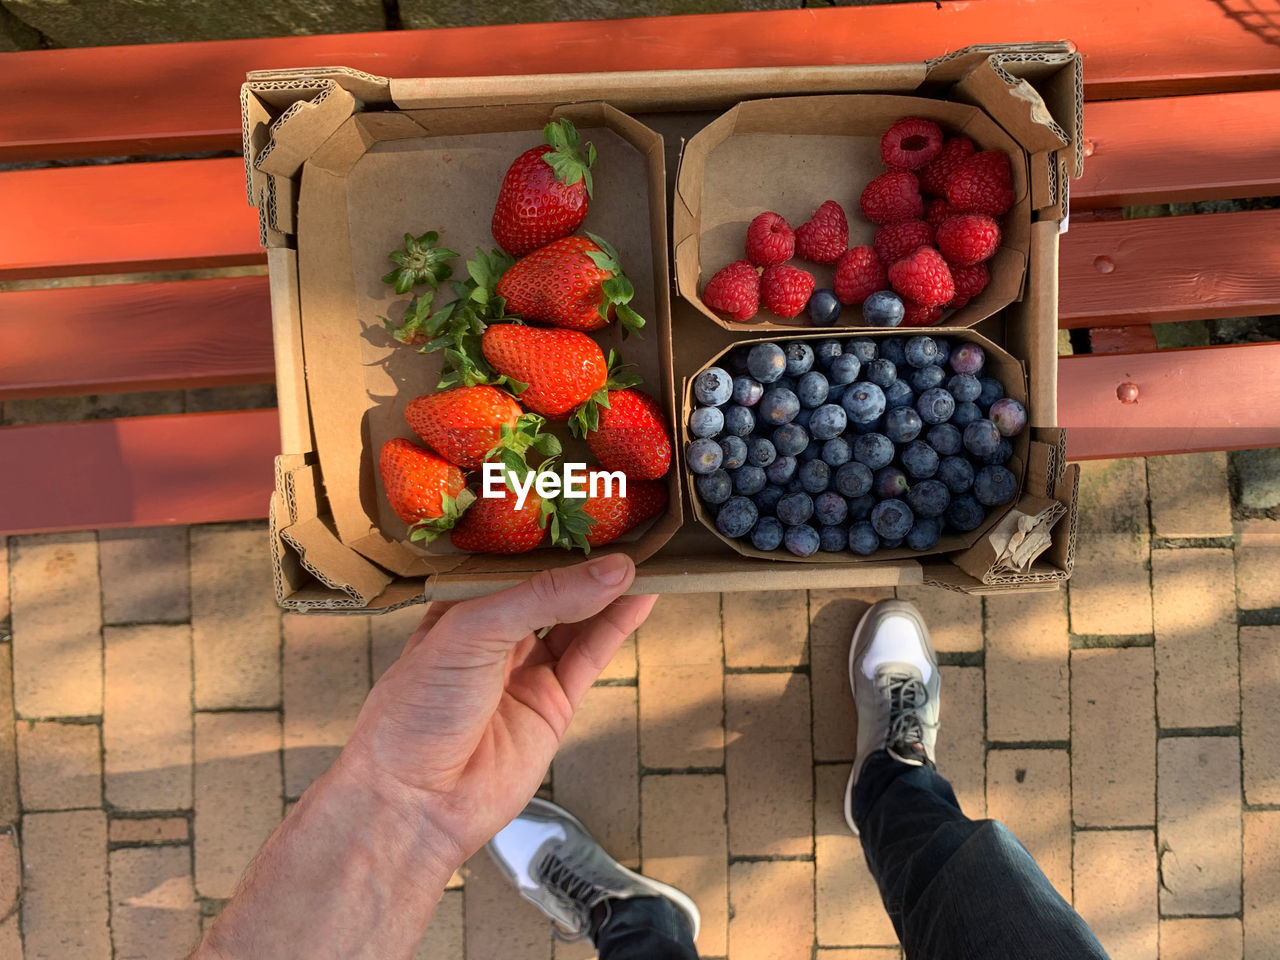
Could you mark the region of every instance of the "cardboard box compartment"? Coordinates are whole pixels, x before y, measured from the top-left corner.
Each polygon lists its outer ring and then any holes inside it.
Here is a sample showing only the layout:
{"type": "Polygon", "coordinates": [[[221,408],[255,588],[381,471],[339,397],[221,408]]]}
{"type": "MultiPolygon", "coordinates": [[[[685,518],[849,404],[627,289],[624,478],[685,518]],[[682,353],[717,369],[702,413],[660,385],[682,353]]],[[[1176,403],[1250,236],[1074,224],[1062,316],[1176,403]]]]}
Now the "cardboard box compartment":
{"type": "MultiPolygon", "coordinates": [[[[645,367],[650,390],[675,412],[674,387],[719,351],[762,330],[721,328],[678,297],[670,306],[670,344],[666,361],[659,319],[669,291],[665,207],[655,200],[653,142],[644,139],[644,127],[663,136],[666,202],[671,202],[682,145],[726,111],[751,98],[873,93],[976,103],[1028,152],[1029,239],[1024,296],[974,328],[1026,366],[1032,435],[1026,475],[1069,510],[1049,550],[1030,574],[986,582],[943,558],[795,564],[744,558],[697,522],[683,489],[669,516],[687,517],[673,532],[660,521],[625,549],[642,555],[656,538],[671,537],[639,564],[635,592],[717,591],[872,586],[927,582],[970,593],[1051,588],[1070,575],[1073,489],[1056,427],[1057,237],[1066,208],[1068,176],[1079,176],[1080,58],[1063,43],[975,46],[925,63],[481,78],[388,79],[338,67],[255,71],[242,90],[247,194],[259,211],[263,243],[269,248],[282,444],[269,520],[277,597],[282,606],[303,611],[375,613],[422,601],[480,595],[525,578],[530,564],[409,548],[383,515],[372,458],[382,437],[407,434],[399,412],[412,397],[435,384],[431,360],[399,345],[390,364],[377,315],[397,316],[405,299],[388,296],[377,280],[405,230],[439,229],[448,246],[467,255],[477,244],[490,247],[487,226],[502,171],[558,108],[584,118],[584,136],[631,147],[636,170],[615,201],[649,213],[646,227],[619,245],[633,282],[646,254],[652,271],[646,358],[628,341],[624,357],[645,367]],[[435,175],[436,193],[413,192],[390,166],[434,140],[463,150],[478,163],[441,180],[441,153],[411,182],[422,192],[435,175]],[[407,216],[386,197],[403,197],[407,216]],[[471,222],[445,222],[466,213],[471,222]]],[[[607,209],[605,155],[602,149],[592,214],[607,209]]],[[[577,558],[546,549],[536,554],[538,566],[577,558]]]]}

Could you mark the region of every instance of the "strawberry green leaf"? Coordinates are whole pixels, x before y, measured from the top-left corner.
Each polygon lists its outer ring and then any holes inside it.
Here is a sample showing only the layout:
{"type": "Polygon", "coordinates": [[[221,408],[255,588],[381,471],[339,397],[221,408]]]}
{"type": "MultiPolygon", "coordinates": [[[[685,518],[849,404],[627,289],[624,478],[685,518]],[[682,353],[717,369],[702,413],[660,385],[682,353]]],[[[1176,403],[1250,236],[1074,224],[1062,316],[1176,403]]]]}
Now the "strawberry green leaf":
{"type": "Polygon", "coordinates": [[[442,515],[438,517],[418,521],[410,527],[410,540],[429,542],[453,528],[476,499],[475,493],[465,487],[456,498],[444,493],[441,498],[442,515]]]}
{"type": "Polygon", "coordinates": [[[382,281],[392,286],[398,294],[408,293],[415,285],[426,283],[434,288],[440,282],[449,278],[453,272],[448,260],[458,257],[458,253],[446,248],[435,246],[440,238],[436,232],[430,231],[417,238],[407,233],[404,238],[404,248],[393,252],[388,256],[398,267],[382,277],[382,281]]]}
{"type": "Polygon", "coordinates": [[[398,324],[386,317],[380,317],[389,334],[396,340],[402,343],[416,345],[424,343],[431,334],[430,326],[432,318],[430,310],[433,301],[434,291],[429,290],[407,305],[400,323],[398,324]]]}
{"type": "MultiPolygon", "coordinates": [[[[537,414],[527,413],[519,417],[514,427],[508,424],[502,424],[499,443],[487,452],[484,460],[501,462],[508,472],[522,479],[532,470],[527,461],[527,453],[531,448],[549,458],[559,455],[561,448],[559,441],[554,435],[542,433],[546,420],[537,414]]],[[[511,487],[510,479],[507,486],[511,487]]]]}
{"type": "Polygon", "coordinates": [[[583,438],[589,433],[599,429],[599,407],[609,407],[608,390],[608,384],[596,391],[574,411],[568,422],[571,433],[576,437],[583,438]]]}
{"type": "Polygon", "coordinates": [[[584,501],[580,498],[570,498],[561,496],[548,506],[548,502],[544,499],[544,515],[540,520],[541,525],[546,527],[549,520],[551,540],[554,544],[565,549],[581,549],[588,555],[591,549],[587,539],[588,532],[598,522],[583,510],[584,501]]]}
{"type": "Polygon", "coordinates": [[[605,389],[610,391],[624,389],[643,383],[643,379],[630,368],[634,365],[620,363],[620,358],[616,351],[611,350],[607,358],[608,376],[605,389]]]}
{"type": "Polygon", "coordinates": [[[568,186],[583,181],[589,198],[593,195],[593,184],[590,169],[596,161],[596,151],[593,144],[588,143],[585,154],[582,149],[578,132],[569,119],[561,118],[546,125],[544,135],[550,150],[542,155],[542,159],[551,166],[558,180],[568,186]]]}

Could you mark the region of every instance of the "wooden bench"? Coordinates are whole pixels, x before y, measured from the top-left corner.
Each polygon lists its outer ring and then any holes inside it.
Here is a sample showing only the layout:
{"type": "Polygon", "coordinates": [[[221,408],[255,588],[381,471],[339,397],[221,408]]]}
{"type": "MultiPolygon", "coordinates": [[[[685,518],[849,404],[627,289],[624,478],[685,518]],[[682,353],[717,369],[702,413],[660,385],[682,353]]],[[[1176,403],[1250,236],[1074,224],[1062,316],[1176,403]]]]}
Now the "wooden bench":
{"type": "MultiPolygon", "coordinates": [[[[1280,313],[1280,210],[1133,220],[1115,218],[1121,205],[1276,195],[1280,181],[1280,45],[1231,0],[1164,0],[1157,17],[1104,0],[1049,4],[986,0],[981,3],[900,5],[34,52],[2,54],[0,162],[127,158],[129,162],[0,171],[0,281],[264,263],[254,213],[244,201],[237,90],[247,69],[342,64],[389,76],[454,76],[568,71],[912,61],[977,42],[1071,38],[1085,55],[1085,177],[1073,185],[1071,230],[1063,240],[1060,264],[1062,328],[1094,331],[1095,353],[1060,360],[1059,421],[1070,429],[1070,456],[1084,458],[1280,445],[1280,343],[1155,351],[1150,323],[1280,313]],[[158,154],[221,152],[203,159],[152,159],[158,154]],[[1121,403],[1116,389],[1137,384],[1138,403],[1121,403]]],[[[0,427],[0,533],[263,518],[272,486],[271,458],[279,448],[275,411],[256,410],[0,427]]],[[[273,372],[266,278],[250,277],[0,293],[0,399],[271,382],[273,372]]]]}

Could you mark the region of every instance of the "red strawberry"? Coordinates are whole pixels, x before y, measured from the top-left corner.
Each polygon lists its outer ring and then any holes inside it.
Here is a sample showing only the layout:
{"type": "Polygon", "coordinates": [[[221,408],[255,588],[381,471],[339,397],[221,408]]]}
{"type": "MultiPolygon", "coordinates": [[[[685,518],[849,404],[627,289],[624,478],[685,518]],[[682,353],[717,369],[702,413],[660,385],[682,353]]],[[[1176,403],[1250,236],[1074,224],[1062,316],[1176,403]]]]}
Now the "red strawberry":
{"type": "Polygon", "coordinates": [[[916,170],[927,164],[936,157],[943,147],[943,135],[938,125],[930,120],[914,117],[908,117],[896,121],[882,137],[880,146],[882,161],[892,170],[916,170]]]}
{"type": "Polygon", "coordinates": [[[761,294],[767,308],[778,316],[784,318],[793,318],[804,309],[816,283],[812,274],[793,266],[782,264],[767,267],[761,277],[761,294]]]}
{"type": "Polygon", "coordinates": [[[510,395],[491,386],[461,386],[416,398],[405,408],[405,418],[412,430],[429,446],[446,459],[464,469],[477,469],[502,438],[502,427],[514,428],[523,411],[510,395]]]}
{"type": "Polygon", "coordinates": [[[547,145],[530,148],[514,161],[504,176],[491,223],[492,234],[501,248],[513,256],[522,256],[576,230],[585,219],[592,191],[591,167],[596,159],[596,150],[590,142],[583,151],[578,133],[571,122],[562,118],[547,125],[543,130],[547,145]]]}
{"type": "Polygon", "coordinates": [[[965,305],[974,297],[981,293],[989,283],[990,275],[986,263],[978,263],[967,266],[952,266],[952,273],[956,292],[955,297],[947,306],[957,309],[965,305]]]}
{"type": "Polygon", "coordinates": [[[859,246],[851,249],[844,254],[837,263],[834,275],[833,287],[838,299],[845,305],[861,304],[870,294],[888,287],[886,268],[871,246],[859,246]]]}
{"type": "Polygon", "coordinates": [[[951,266],[969,266],[989,259],[999,247],[1001,238],[1000,228],[994,219],[984,214],[959,214],[946,219],[936,230],[937,247],[951,266]]]}
{"type": "Polygon", "coordinates": [[[911,255],[896,262],[887,270],[892,288],[905,298],[910,298],[925,307],[941,306],[951,300],[955,294],[954,283],[948,266],[939,252],[930,247],[922,246],[911,255]]]}
{"type": "Polygon", "coordinates": [[[557,239],[522,258],[502,274],[494,289],[496,295],[506,299],[505,310],[526,320],[579,331],[592,331],[606,327],[616,317],[622,322],[624,331],[638,331],[645,321],[628,305],[635,293],[631,282],[623,275],[616,250],[601,237],[589,234],[557,239]]]}
{"type": "Polygon", "coordinates": [[[837,202],[829,200],[822,203],[808,222],[795,229],[796,255],[817,263],[835,264],[848,248],[849,232],[845,212],[837,202]]]}
{"type": "Polygon", "coordinates": [[[887,267],[916,250],[918,247],[932,245],[934,241],[934,228],[922,220],[904,220],[879,227],[876,232],[874,242],[876,253],[887,267]]]}
{"type": "Polygon", "coordinates": [[[484,359],[501,375],[528,385],[519,395],[521,403],[528,409],[552,419],[564,420],[576,408],[604,389],[608,376],[608,367],[604,356],[595,340],[578,331],[558,329],[539,329],[516,324],[496,324],[486,328],[480,340],[484,359]]]}
{"type": "Polygon", "coordinates": [[[410,539],[429,539],[452,526],[475,497],[465,489],[465,479],[458,467],[403,438],[394,438],[385,443],[380,451],[379,468],[388,502],[396,514],[407,523],[415,525],[410,539]]]}
{"type": "Polygon", "coordinates": [[[904,318],[900,326],[905,327],[914,327],[935,325],[941,318],[943,311],[940,306],[926,307],[909,298],[903,297],[904,311],[904,318]]]}
{"type": "Polygon", "coordinates": [[[702,299],[705,305],[714,311],[727,314],[735,321],[746,321],[752,319],[758,312],[760,300],[760,279],[756,268],[748,260],[740,260],[729,264],[717,272],[705,286],[702,292],[702,299]]]}
{"type": "Polygon", "coordinates": [[[543,541],[546,532],[543,526],[544,503],[531,486],[523,505],[517,509],[517,495],[505,486],[501,488],[501,496],[478,498],[452,532],[450,538],[454,547],[464,551],[509,554],[523,553],[534,549],[543,541]]]}
{"type": "Polygon", "coordinates": [[[860,207],[867,220],[877,224],[886,224],[905,219],[919,219],[923,212],[923,200],[919,192],[919,184],[915,175],[907,171],[892,171],[876,177],[864,189],[860,198],[860,207]]]}
{"type": "Polygon", "coordinates": [[[962,136],[947,138],[936,157],[920,170],[918,175],[921,187],[924,191],[937,197],[945,197],[947,183],[952,175],[967,160],[975,154],[976,148],[970,139],[962,136]]]}
{"type": "Polygon", "coordinates": [[[775,212],[765,212],[756,216],[748,226],[745,247],[748,260],[756,266],[766,266],[783,263],[793,255],[795,247],[795,234],[785,218],[775,212]]]}
{"type": "Polygon", "coordinates": [[[594,456],[606,470],[621,470],[630,478],[650,480],[664,476],[671,466],[672,449],[662,411],[657,401],[649,395],[634,389],[624,389],[608,393],[608,405],[600,404],[598,429],[587,433],[586,440],[594,456]]]}
{"type": "Polygon", "coordinates": [[[1008,156],[999,151],[984,151],[973,156],[957,169],[947,182],[947,199],[957,210],[984,213],[994,217],[1004,214],[1013,205],[1015,197],[1012,187],[1012,174],[1008,156]]]}
{"type": "Polygon", "coordinates": [[[924,216],[924,220],[936,229],[939,224],[948,217],[955,215],[958,211],[954,210],[946,200],[941,198],[934,198],[926,204],[924,216]]]}
{"type": "Polygon", "coordinates": [[[619,495],[620,486],[614,483],[612,490],[598,489],[598,496],[584,498],[562,498],[557,505],[557,513],[551,520],[553,542],[568,549],[576,546],[585,550],[610,543],[623,534],[662,513],[668,502],[667,485],[655,480],[627,479],[625,498],[619,495]]]}

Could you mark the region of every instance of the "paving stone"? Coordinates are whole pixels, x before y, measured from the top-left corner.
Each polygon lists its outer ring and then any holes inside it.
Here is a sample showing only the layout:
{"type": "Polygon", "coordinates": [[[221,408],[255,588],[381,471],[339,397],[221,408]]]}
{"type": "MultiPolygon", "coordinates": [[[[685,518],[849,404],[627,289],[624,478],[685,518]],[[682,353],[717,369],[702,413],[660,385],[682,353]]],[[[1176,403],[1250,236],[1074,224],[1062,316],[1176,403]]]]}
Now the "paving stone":
{"type": "Polygon", "coordinates": [[[725,661],[729,667],[757,667],[766,666],[793,667],[807,662],[808,610],[807,592],[803,590],[729,593],[722,596],[725,661]]]}
{"type": "Polygon", "coordinates": [[[19,902],[22,881],[17,829],[15,824],[0,825],[0,956],[12,960],[21,960],[22,954],[21,936],[19,926],[19,902]]]}
{"type": "Polygon", "coordinates": [[[284,648],[283,669],[284,691],[284,769],[286,797],[297,797],[334,762],[349,737],[369,689],[368,630],[362,617],[288,615],[284,616],[284,648]]]}
{"type": "Polygon", "coordinates": [[[1240,802],[1240,739],[1233,737],[1162,738],[1158,746],[1158,796],[1161,893],[1161,911],[1169,915],[1226,915],[1240,911],[1241,841],[1240,802]]]}
{"type": "Polygon", "coordinates": [[[1244,811],[1243,816],[1243,919],[1245,960],[1273,960],[1276,945],[1280,940],[1280,899],[1275,894],[1280,888],[1280,811],[1244,811]]]}
{"type": "Polygon", "coordinates": [[[1243,754],[1243,780],[1245,800],[1251,804],[1280,804],[1280,704],[1275,695],[1280,689],[1280,626],[1261,627],[1241,627],[1239,631],[1243,754]]]}
{"type": "Polygon", "coordinates": [[[584,698],[553,761],[554,799],[584,822],[595,837],[613,857],[633,866],[639,862],[639,793],[637,707],[637,690],[633,687],[593,687],[584,698]]]}
{"type": "Polygon", "coordinates": [[[189,823],[186,817],[155,817],[140,819],[112,819],[109,825],[109,842],[114,843],[162,843],[185,842],[189,839],[189,823]]]}
{"type": "Polygon", "coordinates": [[[650,615],[637,631],[640,666],[710,664],[722,664],[724,655],[721,640],[720,595],[713,593],[671,594],[660,596],[650,615]]]}
{"type": "Polygon", "coordinates": [[[8,538],[0,535],[0,622],[9,619],[11,613],[9,591],[9,561],[8,538]]]}
{"type": "Polygon", "coordinates": [[[12,823],[17,821],[19,814],[19,795],[18,790],[16,732],[14,717],[11,644],[0,642],[0,823],[12,823]]]}
{"type": "Polygon", "coordinates": [[[1232,535],[1231,510],[1227,457],[1226,452],[1211,452],[1149,457],[1146,462],[1152,525],[1157,536],[1168,538],[1204,538],[1227,537],[1232,535]]]}
{"type": "Polygon", "coordinates": [[[22,803],[24,811],[64,810],[100,806],[102,802],[101,781],[100,733],[97,725],[59,723],[55,722],[18,722],[17,739],[22,803]]]}
{"type": "Polygon", "coordinates": [[[272,712],[237,712],[216,714],[197,713],[195,718],[194,825],[195,884],[200,897],[229,898],[248,863],[282,818],[282,792],[280,754],[281,731],[279,714],[272,712]]]}
{"type": "Polygon", "coordinates": [[[1270,510],[1280,506],[1280,450],[1265,448],[1263,449],[1239,450],[1231,452],[1231,458],[1239,483],[1238,497],[1240,506],[1248,510],[1270,510]]]}
{"type": "Polygon", "coordinates": [[[1152,567],[1158,723],[1162,728],[1230,726],[1239,720],[1239,686],[1237,632],[1232,552],[1224,549],[1177,549],[1153,551],[1152,567]]]}
{"type": "Polygon", "coordinates": [[[920,585],[896,588],[897,597],[915,605],[924,617],[935,650],[941,653],[979,651],[983,649],[983,598],[940,588],[920,585]]]}
{"type": "Polygon", "coordinates": [[[853,835],[844,819],[843,799],[850,768],[842,764],[816,766],[815,827],[816,919],[817,939],[820,946],[896,946],[898,941],[891,922],[883,907],[876,884],[867,867],[859,840],[853,835]]]}
{"type": "Polygon", "coordinates": [[[853,761],[856,737],[856,718],[849,684],[848,657],[852,635],[858,621],[872,603],[894,596],[891,588],[809,591],[814,760],[819,761],[853,761]]]}
{"type": "Polygon", "coordinates": [[[1150,544],[1146,495],[1146,470],[1142,459],[1083,461],[1077,515],[1078,539],[1073,576],[1070,584],[1071,632],[1078,634],[1113,635],[1149,634],[1152,629],[1150,586],[1148,568],[1150,544]]]}
{"type": "Polygon", "coordinates": [[[128,810],[183,810],[191,807],[192,745],[190,628],[185,625],[142,625],[104,628],[105,670],[106,676],[103,727],[106,799],[116,807],[128,810]]]}
{"type": "Polygon", "coordinates": [[[1066,750],[1026,749],[998,749],[987,753],[987,815],[1004,823],[1029,851],[1053,886],[1069,903],[1072,899],[1072,831],[1070,801],[1070,757],[1066,750]]]}
{"type": "Polygon", "coordinates": [[[1094,932],[1113,960],[1156,960],[1158,953],[1157,865],[1154,831],[1142,830],[1078,831],[1074,840],[1074,907],[1094,932]]]}
{"type": "Polygon", "coordinates": [[[841,948],[819,948],[816,952],[816,960],[902,960],[902,950],[888,948],[863,948],[859,949],[841,948]]]}
{"type": "Polygon", "coordinates": [[[766,673],[762,674],[729,674],[725,679],[726,721],[726,767],[729,849],[732,856],[812,856],[813,787],[810,736],[810,695],[808,677],[795,673],[766,673]]]}
{"type": "Polygon", "coordinates": [[[1044,741],[1065,740],[1069,735],[1069,693],[1068,670],[1069,643],[1065,593],[1060,591],[986,597],[986,631],[987,739],[994,741],[1044,741]]]}
{"type": "Polygon", "coordinates": [[[104,623],[162,622],[169,623],[186,621],[190,618],[189,579],[186,526],[131,528],[99,531],[103,615],[104,623]]]}
{"type": "Polygon", "coordinates": [[[196,900],[192,877],[190,852],[186,847],[167,847],[129,848],[112,851],[109,855],[111,898],[111,934],[117,957],[144,960],[160,960],[183,956],[200,940],[200,907],[196,900]]]}
{"type": "Polygon", "coordinates": [[[370,649],[372,676],[375,681],[400,657],[406,643],[421,621],[426,609],[426,605],[418,604],[381,615],[367,618],[370,636],[370,649]]]}
{"type": "Polygon", "coordinates": [[[112,952],[108,923],[108,895],[106,815],[100,810],[28,814],[22,820],[22,847],[24,890],[22,924],[26,960],[110,960],[112,952]]]}
{"type": "Polygon", "coordinates": [[[462,890],[451,890],[445,892],[437,906],[427,930],[414,955],[414,960],[461,960],[464,956],[464,894],[462,890]]]}
{"type": "Polygon", "coordinates": [[[14,695],[18,716],[36,718],[99,715],[102,709],[101,599],[98,584],[98,548],[95,534],[91,531],[14,537],[11,543],[11,569],[14,695]]]}
{"type": "Polygon", "coordinates": [[[202,710],[228,708],[277,708],[281,701],[280,670],[280,613],[274,602],[270,556],[267,546],[265,524],[191,527],[191,551],[192,619],[196,708],[202,710]]]}
{"type": "Polygon", "coordinates": [[[985,791],[984,677],[982,668],[941,666],[943,714],[936,747],[936,754],[939,772],[950,781],[962,809],[970,818],[979,819],[988,815],[985,791]]]}
{"type": "Polygon", "coordinates": [[[1280,520],[1262,519],[1245,521],[1236,525],[1237,539],[1235,551],[1238,606],[1242,609],[1251,610],[1280,608],[1280,520]]]}
{"type": "Polygon", "coordinates": [[[598,678],[601,681],[636,680],[638,675],[637,642],[637,635],[633,632],[624,641],[598,678]]]}
{"type": "Polygon", "coordinates": [[[1074,823],[1079,826],[1146,826],[1155,822],[1155,742],[1153,653],[1149,648],[1075,650],[1071,656],[1072,688],[1072,787],[1074,823]]]}
{"type": "Polygon", "coordinates": [[[468,862],[467,878],[464,890],[464,924],[467,955],[472,960],[499,958],[503,960],[552,960],[552,926],[537,908],[520,896],[483,849],[468,862]]]}
{"type": "Polygon", "coordinates": [[[1242,924],[1240,918],[1196,918],[1162,919],[1160,923],[1159,936],[1160,960],[1241,960],[1243,948],[1243,937],[1242,924]]]}
{"type": "Polygon", "coordinates": [[[702,920],[701,932],[696,945],[700,954],[709,957],[726,956],[728,923],[726,806],[725,777],[718,775],[646,775],[641,782],[641,833],[642,873],[675,886],[690,896],[698,906],[702,920]]]}
{"type": "Polygon", "coordinates": [[[729,898],[731,919],[729,925],[729,956],[737,960],[810,960],[814,939],[814,867],[811,861],[734,862],[729,869],[729,898]]]}

